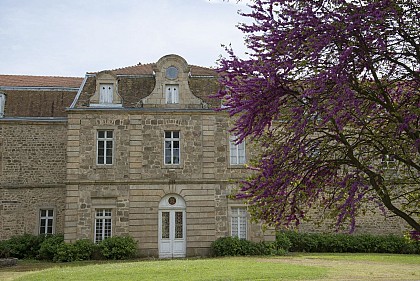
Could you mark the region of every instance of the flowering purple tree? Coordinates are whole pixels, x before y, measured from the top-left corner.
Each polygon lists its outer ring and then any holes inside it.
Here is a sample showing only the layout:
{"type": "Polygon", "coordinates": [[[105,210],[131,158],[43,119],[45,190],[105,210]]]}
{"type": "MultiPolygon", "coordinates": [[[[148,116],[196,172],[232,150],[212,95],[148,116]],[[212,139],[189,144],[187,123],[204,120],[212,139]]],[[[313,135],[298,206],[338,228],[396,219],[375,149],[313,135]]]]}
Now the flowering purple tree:
{"type": "Polygon", "coordinates": [[[323,207],[336,218],[337,228],[347,222],[353,232],[357,215],[373,204],[391,215],[399,216],[413,228],[420,232],[420,8],[417,0],[254,0],[249,12],[242,15],[252,19],[252,23],[238,26],[245,34],[250,56],[246,59],[238,58],[231,48],[227,48],[228,55],[220,60],[221,83],[224,87],[217,96],[224,101],[224,108],[236,120],[233,130],[239,142],[250,137],[262,147],[260,155],[251,167],[256,173],[243,183],[237,197],[247,199],[256,217],[272,225],[299,224],[311,206],[323,207]]]}

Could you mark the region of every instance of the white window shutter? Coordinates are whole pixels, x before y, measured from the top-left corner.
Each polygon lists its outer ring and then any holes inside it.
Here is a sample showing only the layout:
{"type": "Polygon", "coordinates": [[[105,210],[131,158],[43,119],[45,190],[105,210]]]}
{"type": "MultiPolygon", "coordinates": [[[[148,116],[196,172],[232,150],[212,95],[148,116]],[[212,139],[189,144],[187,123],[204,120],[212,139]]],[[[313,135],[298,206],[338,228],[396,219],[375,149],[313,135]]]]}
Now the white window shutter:
{"type": "Polygon", "coordinates": [[[101,84],[100,87],[100,103],[103,104],[108,104],[113,103],[113,91],[114,85],[112,84],[101,84]]]}

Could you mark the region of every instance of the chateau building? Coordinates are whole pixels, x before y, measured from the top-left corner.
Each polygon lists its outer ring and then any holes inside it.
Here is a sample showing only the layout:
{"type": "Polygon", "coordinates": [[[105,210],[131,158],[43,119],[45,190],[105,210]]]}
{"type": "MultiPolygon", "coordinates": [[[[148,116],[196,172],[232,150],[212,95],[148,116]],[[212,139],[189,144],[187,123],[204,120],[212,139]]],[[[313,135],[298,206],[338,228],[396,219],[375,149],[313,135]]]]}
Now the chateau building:
{"type": "Polygon", "coordinates": [[[22,233],[64,233],[65,240],[70,242],[80,239],[91,239],[97,242],[114,235],[130,235],[138,241],[140,256],[176,257],[208,255],[211,242],[221,236],[232,235],[254,240],[264,239],[264,234],[258,225],[250,224],[245,205],[227,199],[228,194],[235,185],[235,179],[241,179],[247,174],[244,165],[249,157],[245,142],[239,145],[234,144],[228,130],[228,115],[213,110],[221,105],[219,101],[209,98],[218,91],[216,72],[211,69],[190,65],[180,56],[168,54],[155,63],[87,74],[85,78],[34,77],[0,75],[1,107],[3,116],[0,120],[0,144],[1,148],[0,193],[0,240],[22,233]]]}
{"type": "MultiPolygon", "coordinates": [[[[250,222],[246,207],[243,203],[229,199],[228,195],[237,187],[237,181],[246,177],[249,173],[244,164],[252,157],[252,144],[246,142],[237,145],[229,131],[229,115],[213,110],[220,107],[220,101],[210,98],[220,89],[215,70],[187,64],[185,59],[177,55],[166,55],[154,63],[86,74],[83,78],[0,75],[0,240],[24,233],[40,234],[63,233],[67,243],[81,239],[90,239],[97,242],[111,236],[129,235],[138,241],[139,255],[165,258],[209,255],[210,244],[217,238],[230,235],[257,241],[274,239],[272,231],[262,231],[261,225],[250,222]]],[[[383,222],[383,232],[401,232],[401,223],[383,222]]],[[[377,227],[366,217],[364,230],[374,232],[377,227]]]]}

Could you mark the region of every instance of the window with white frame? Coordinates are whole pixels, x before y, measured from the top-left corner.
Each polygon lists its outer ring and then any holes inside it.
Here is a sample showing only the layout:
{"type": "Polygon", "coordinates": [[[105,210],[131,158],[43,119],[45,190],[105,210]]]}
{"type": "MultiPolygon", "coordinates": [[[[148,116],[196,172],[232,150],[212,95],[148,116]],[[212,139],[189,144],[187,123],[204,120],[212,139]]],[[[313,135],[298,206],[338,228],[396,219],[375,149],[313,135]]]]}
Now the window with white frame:
{"type": "Polygon", "coordinates": [[[167,165],[176,165],[180,164],[180,132],[178,131],[165,131],[164,136],[165,136],[164,145],[164,163],[167,165]]]}
{"type": "Polygon", "coordinates": [[[39,218],[39,234],[54,234],[54,210],[52,209],[40,209],[39,218]]]}
{"type": "Polygon", "coordinates": [[[246,208],[242,207],[232,207],[231,210],[231,236],[235,236],[241,239],[246,239],[247,237],[247,213],[246,208]]]}
{"type": "Polygon", "coordinates": [[[99,103],[102,104],[112,104],[113,102],[113,95],[114,85],[112,84],[100,84],[100,90],[99,103]]]}
{"type": "Polygon", "coordinates": [[[167,85],[165,86],[166,90],[166,103],[169,104],[175,104],[179,103],[179,86],[177,85],[167,85]]]}
{"type": "Polygon", "coordinates": [[[0,118],[4,117],[5,101],[6,97],[5,94],[0,92],[0,118]]]}
{"type": "Polygon", "coordinates": [[[245,141],[242,141],[240,144],[236,143],[236,139],[235,137],[231,137],[230,140],[230,164],[233,165],[240,165],[245,164],[246,160],[245,153],[245,141]]]}
{"type": "Polygon", "coordinates": [[[96,209],[95,212],[95,227],[94,234],[95,232],[94,242],[97,243],[101,242],[103,240],[112,236],[112,209],[96,209]]]}
{"type": "Polygon", "coordinates": [[[100,165],[112,165],[113,163],[113,131],[111,130],[98,130],[97,133],[97,164],[100,165]]]}
{"type": "Polygon", "coordinates": [[[393,170],[391,169],[396,169],[396,163],[395,156],[391,154],[392,155],[386,154],[382,156],[382,165],[384,169],[388,169],[393,170]]]}

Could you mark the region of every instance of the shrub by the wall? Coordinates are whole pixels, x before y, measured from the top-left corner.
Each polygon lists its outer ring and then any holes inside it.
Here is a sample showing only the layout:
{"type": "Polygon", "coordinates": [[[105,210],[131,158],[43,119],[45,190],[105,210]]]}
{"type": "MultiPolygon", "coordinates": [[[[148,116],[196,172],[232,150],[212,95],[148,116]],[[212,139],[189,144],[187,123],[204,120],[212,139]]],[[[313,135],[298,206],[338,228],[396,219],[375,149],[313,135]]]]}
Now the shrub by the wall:
{"type": "Polygon", "coordinates": [[[22,234],[24,235],[14,236],[8,240],[2,241],[1,246],[1,255],[8,257],[12,257],[22,259],[35,259],[38,255],[39,250],[41,244],[46,237],[41,235],[39,236],[28,234],[22,234]]]}
{"type": "Polygon", "coordinates": [[[74,244],[68,243],[64,243],[58,244],[53,259],[56,262],[70,262],[75,261],[90,260],[95,249],[96,245],[92,241],[85,239],[81,240],[77,240],[74,244]]]}
{"type": "Polygon", "coordinates": [[[420,253],[420,243],[409,241],[402,236],[390,235],[377,235],[363,234],[359,235],[341,234],[300,233],[293,231],[286,231],[281,234],[277,234],[277,237],[287,237],[291,243],[290,251],[297,252],[320,252],[343,253],[353,252],[356,253],[388,253],[405,254],[420,253]]]}
{"type": "Polygon", "coordinates": [[[119,260],[123,259],[127,259],[131,258],[135,256],[137,251],[137,243],[132,237],[126,236],[117,236],[111,237],[106,239],[99,243],[99,247],[102,255],[107,259],[119,260]]]}
{"type": "Polygon", "coordinates": [[[58,246],[63,243],[64,243],[64,236],[61,234],[56,234],[52,235],[46,236],[44,240],[40,245],[39,253],[37,258],[43,260],[53,260],[55,255],[57,251],[58,246]]]}
{"type": "Polygon", "coordinates": [[[288,251],[278,247],[276,243],[266,242],[255,242],[243,239],[239,239],[238,237],[229,237],[222,237],[215,240],[211,245],[212,255],[217,256],[242,256],[265,255],[284,255],[288,251]]]}

